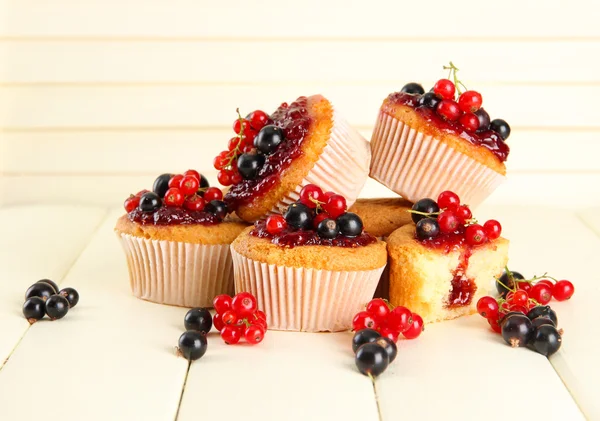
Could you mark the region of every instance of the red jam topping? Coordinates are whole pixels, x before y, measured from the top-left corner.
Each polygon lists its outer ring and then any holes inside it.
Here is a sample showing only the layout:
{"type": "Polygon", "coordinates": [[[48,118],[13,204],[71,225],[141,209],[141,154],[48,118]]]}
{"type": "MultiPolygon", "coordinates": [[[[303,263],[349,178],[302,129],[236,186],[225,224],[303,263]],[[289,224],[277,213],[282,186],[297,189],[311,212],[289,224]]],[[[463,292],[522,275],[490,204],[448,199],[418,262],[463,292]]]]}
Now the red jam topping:
{"type": "Polygon", "coordinates": [[[469,132],[465,131],[458,121],[453,122],[444,119],[433,110],[426,107],[419,107],[418,102],[419,96],[401,92],[390,94],[389,99],[395,103],[411,107],[423,118],[430,124],[436,126],[439,130],[462,138],[477,146],[488,148],[502,163],[506,161],[510,151],[509,147],[503,140],[498,133],[491,130],[479,132],[469,132]]]}
{"type": "Polygon", "coordinates": [[[202,211],[193,211],[178,207],[166,207],[164,206],[152,212],[145,212],[136,208],[127,215],[130,221],[144,225],[189,225],[193,224],[210,225],[214,225],[221,222],[216,216],[210,213],[202,211]]]}
{"type": "Polygon", "coordinates": [[[266,160],[256,179],[250,180],[243,180],[237,184],[233,185],[225,197],[225,201],[230,209],[234,210],[243,204],[251,202],[254,198],[263,194],[271,188],[281,175],[281,172],[289,166],[293,160],[302,154],[301,145],[311,125],[311,120],[307,107],[307,97],[301,97],[289,105],[283,104],[277,109],[271,117],[273,124],[279,127],[283,130],[285,138],[274,153],[266,156],[266,160]]]}
{"type": "Polygon", "coordinates": [[[325,239],[320,237],[316,231],[285,229],[281,234],[273,235],[266,230],[265,221],[259,221],[255,223],[255,227],[249,234],[259,238],[266,238],[270,239],[272,243],[279,246],[292,248],[298,246],[315,246],[319,245],[324,246],[347,247],[352,248],[364,246],[374,243],[378,240],[371,235],[364,232],[360,235],[355,237],[348,237],[340,235],[332,239],[325,239]]]}

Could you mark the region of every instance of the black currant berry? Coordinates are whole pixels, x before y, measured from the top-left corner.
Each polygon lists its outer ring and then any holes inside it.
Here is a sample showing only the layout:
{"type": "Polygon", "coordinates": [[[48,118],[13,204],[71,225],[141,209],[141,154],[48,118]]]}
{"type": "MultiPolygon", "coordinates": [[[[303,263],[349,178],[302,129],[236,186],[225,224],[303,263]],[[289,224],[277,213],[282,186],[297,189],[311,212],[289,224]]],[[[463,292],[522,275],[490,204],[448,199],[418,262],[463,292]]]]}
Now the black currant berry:
{"type": "Polygon", "coordinates": [[[30,324],[32,324],[40,320],[44,317],[45,313],[45,304],[44,300],[40,297],[33,296],[35,297],[28,298],[23,305],[23,314],[30,324]]]}
{"type": "Polygon", "coordinates": [[[257,135],[254,140],[254,146],[260,151],[265,154],[269,154],[273,153],[284,139],[284,134],[282,129],[274,125],[267,125],[262,128],[257,135]]]}
{"type": "Polygon", "coordinates": [[[317,231],[319,237],[327,239],[333,239],[338,235],[340,231],[338,225],[336,221],[332,219],[325,219],[318,224],[317,231]]]}
{"type": "Polygon", "coordinates": [[[139,205],[139,209],[144,212],[153,212],[159,209],[162,205],[162,201],[160,197],[156,193],[152,192],[147,192],[141,196],[139,205]]]}
{"type": "Polygon", "coordinates": [[[52,286],[56,292],[57,294],[59,290],[59,289],[58,285],[53,281],[49,279],[42,279],[36,282],[39,283],[44,283],[48,284],[52,286]]]}
{"type": "Polygon", "coordinates": [[[539,317],[546,317],[552,320],[555,326],[558,326],[558,321],[556,313],[550,306],[536,306],[527,313],[527,317],[531,320],[534,320],[539,317]]]}
{"type": "Polygon", "coordinates": [[[164,198],[166,192],[169,188],[169,182],[172,176],[173,175],[169,174],[165,173],[158,176],[154,182],[153,187],[153,192],[161,198],[164,198]]]}
{"type": "Polygon", "coordinates": [[[58,294],[66,298],[69,304],[69,307],[72,308],[76,306],[79,300],[79,293],[73,288],[68,287],[63,289],[58,294]]]}
{"type": "Polygon", "coordinates": [[[555,323],[549,317],[541,316],[540,317],[534,318],[532,321],[532,325],[535,329],[543,325],[550,325],[554,327],[556,327],[555,323]]]}
{"type": "Polygon", "coordinates": [[[507,319],[515,315],[523,315],[523,313],[521,312],[515,311],[511,311],[502,316],[499,322],[499,324],[501,324],[507,319]]]}
{"type": "Polygon", "coordinates": [[[46,300],[45,310],[47,314],[51,320],[55,320],[63,318],[68,312],[69,308],[69,304],[68,300],[64,297],[60,295],[53,295],[46,300]]]}
{"type": "Polygon", "coordinates": [[[546,325],[539,326],[534,332],[532,340],[532,347],[539,353],[548,357],[549,357],[555,353],[560,349],[562,342],[562,338],[558,330],[552,325],[544,324],[546,325]]]}
{"type": "Polygon", "coordinates": [[[396,344],[390,339],[386,337],[381,337],[374,342],[374,343],[380,345],[386,352],[388,356],[389,362],[390,365],[395,359],[397,355],[398,350],[396,344]]]}
{"type": "Polygon", "coordinates": [[[43,282],[37,282],[29,287],[26,292],[25,297],[26,300],[32,297],[40,297],[45,301],[51,296],[57,294],[53,286],[47,283],[43,282]]]}
{"type": "Polygon", "coordinates": [[[237,163],[238,167],[238,171],[244,179],[252,180],[257,178],[260,170],[265,162],[265,156],[261,154],[251,153],[243,153],[238,159],[237,163]]]}
{"type": "Polygon", "coordinates": [[[421,96],[418,101],[418,106],[433,109],[435,110],[441,101],[441,100],[436,94],[432,92],[428,92],[421,96]]]}
{"type": "Polygon", "coordinates": [[[350,212],[346,212],[337,218],[337,222],[341,234],[347,237],[355,237],[361,235],[363,230],[363,223],[361,219],[357,214],[350,212]]]}
{"type": "Polygon", "coordinates": [[[178,349],[182,356],[189,361],[193,361],[199,359],[206,353],[207,347],[207,340],[205,335],[197,331],[192,330],[188,330],[181,335],[178,342],[178,349]]]}
{"type": "Polygon", "coordinates": [[[284,217],[286,220],[287,224],[294,228],[301,229],[309,229],[312,225],[313,214],[311,209],[301,203],[292,203],[285,212],[284,217]]]}
{"type": "Polygon", "coordinates": [[[479,121],[479,126],[478,131],[481,131],[488,130],[491,122],[489,114],[482,108],[478,109],[474,114],[478,117],[479,121]]]}
{"type": "Polygon", "coordinates": [[[421,240],[426,240],[434,238],[438,236],[440,231],[440,228],[438,223],[435,219],[431,218],[426,218],[419,221],[416,225],[416,233],[417,237],[421,240]]]}
{"type": "Polygon", "coordinates": [[[184,325],[186,330],[191,330],[198,331],[201,333],[206,334],[211,331],[212,325],[212,318],[211,314],[209,310],[205,308],[193,308],[187,312],[184,318],[184,325]]]}
{"type": "Polygon", "coordinates": [[[519,281],[525,279],[521,273],[514,271],[510,271],[510,274],[504,271],[500,278],[496,280],[496,287],[501,296],[505,297],[507,293],[514,289],[515,287],[514,283],[519,281]]]}
{"type": "Polygon", "coordinates": [[[414,95],[423,95],[425,91],[421,84],[416,83],[412,82],[405,85],[401,90],[401,92],[402,92],[414,95]]]}
{"type": "Polygon", "coordinates": [[[389,364],[389,358],[385,349],[376,343],[368,343],[361,346],[356,353],[355,362],[358,369],[362,374],[369,375],[376,377],[385,371],[389,364]]]}
{"type": "Polygon", "coordinates": [[[507,122],[501,119],[494,119],[490,124],[490,129],[498,133],[503,140],[506,140],[510,135],[511,130],[510,127],[507,122]]]}
{"type": "Polygon", "coordinates": [[[205,211],[214,215],[221,220],[225,218],[229,211],[227,206],[225,202],[218,200],[213,200],[206,204],[204,209],[205,211]]]}
{"type": "Polygon", "coordinates": [[[503,338],[507,343],[513,347],[519,347],[526,346],[530,341],[533,335],[533,329],[531,320],[521,313],[520,315],[514,315],[505,319],[501,325],[503,338]]]}
{"type": "Polygon", "coordinates": [[[367,329],[362,329],[355,333],[352,342],[352,349],[355,354],[359,347],[367,343],[375,342],[377,339],[381,338],[381,334],[377,331],[373,329],[365,328],[367,329]]]}
{"type": "MultiPolygon", "coordinates": [[[[439,212],[440,209],[436,201],[428,198],[425,198],[418,201],[412,206],[412,210],[417,212],[429,214],[439,212]]],[[[427,217],[427,216],[414,213],[411,214],[412,219],[415,224],[421,220],[427,217]]]]}
{"type": "Polygon", "coordinates": [[[201,174],[200,177],[201,177],[199,187],[201,189],[205,189],[209,187],[210,187],[210,185],[208,180],[205,176],[201,174]]]}

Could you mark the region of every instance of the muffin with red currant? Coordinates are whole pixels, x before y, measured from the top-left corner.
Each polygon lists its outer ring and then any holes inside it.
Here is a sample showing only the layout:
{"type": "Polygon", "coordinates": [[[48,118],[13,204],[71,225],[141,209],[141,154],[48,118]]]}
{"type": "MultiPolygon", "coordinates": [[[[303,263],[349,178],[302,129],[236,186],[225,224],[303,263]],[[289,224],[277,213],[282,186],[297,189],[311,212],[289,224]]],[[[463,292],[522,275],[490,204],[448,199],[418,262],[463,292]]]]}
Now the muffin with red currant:
{"type": "Polygon", "coordinates": [[[210,307],[215,294],[233,294],[234,287],[232,262],[229,247],[233,240],[246,228],[247,224],[229,219],[227,207],[223,201],[222,191],[215,187],[210,187],[207,180],[196,171],[191,170],[177,175],[163,174],[156,179],[152,191],[143,190],[136,195],[131,195],[125,202],[126,214],[118,219],[115,229],[126,254],[132,291],[135,296],[152,302],[189,307],[210,307]]]}
{"type": "Polygon", "coordinates": [[[283,215],[274,214],[245,230],[232,244],[236,292],[249,291],[257,298],[259,305],[266,312],[269,328],[277,330],[308,331],[312,332],[347,330],[351,328],[353,316],[372,298],[381,274],[387,262],[386,244],[364,231],[362,221],[358,215],[347,211],[343,197],[310,184],[301,189],[299,201],[291,204],[283,215]]]}
{"type": "Polygon", "coordinates": [[[508,260],[508,240],[501,237],[502,228],[498,221],[490,220],[480,225],[473,219],[469,207],[460,204],[459,196],[452,192],[446,191],[440,194],[437,201],[428,198],[417,201],[412,210],[412,216],[416,225],[407,225],[393,232],[387,240],[390,263],[390,303],[408,307],[420,314],[426,322],[432,322],[451,319],[476,312],[476,302],[488,293],[488,288],[494,278],[500,276],[508,260]]]}
{"type": "Polygon", "coordinates": [[[464,86],[456,77],[457,69],[451,62],[449,69],[454,81],[442,79],[437,82],[431,91],[426,93],[421,85],[414,83],[406,84],[401,91],[388,96],[381,107],[371,142],[373,152],[370,176],[413,203],[423,197],[435,197],[443,191],[449,189],[456,192],[471,206],[477,206],[495,190],[505,179],[506,171],[505,162],[509,153],[509,146],[505,143],[510,133],[510,126],[502,119],[490,120],[490,116],[482,107],[482,94],[471,90],[461,91],[464,86]]]}
{"type": "Polygon", "coordinates": [[[351,204],[355,201],[368,176],[370,161],[370,147],[368,142],[340,116],[327,99],[320,95],[301,97],[290,104],[284,103],[270,115],[258,110],[234,122],[235,136],[229,141],[228,148],[216,157],[214,162],[220,184],[231,185],[224,202],[244,221],[253,222],[271,213],[280,213],[299,198],[300,189],[307,184],[318,184],[324,189],[338,192],[351,204]]]}

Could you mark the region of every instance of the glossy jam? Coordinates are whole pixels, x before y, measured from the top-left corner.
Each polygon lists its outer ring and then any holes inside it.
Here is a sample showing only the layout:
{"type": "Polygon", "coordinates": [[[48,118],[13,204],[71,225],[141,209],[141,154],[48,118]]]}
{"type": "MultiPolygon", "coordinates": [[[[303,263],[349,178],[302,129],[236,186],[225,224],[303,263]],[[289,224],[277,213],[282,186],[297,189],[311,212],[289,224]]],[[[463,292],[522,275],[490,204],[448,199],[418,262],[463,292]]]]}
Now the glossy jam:
{"type": "Polygon", "coordinates": [[[301,97],[290,105],[282,104],[271,117],[274,124],[283,130],[285,139],[273,154],[266,156],[266,161],[255,180],[245,180],[231,187],[224,200],[230,209],[235,210],[241,205],[251,202],[256,197],[261,195],[274,185],[283,170],[289,166],[293,160],[302,154],[301,145],[310,128],[311,120],[307,107],[307,97],[301,97]]]}
{"type": "Polygon", "coordinates": [[[298,246],[314,246],[318,245],[325,246],[346,247],[353,248],[365,246],[377,242],[376,238],[366,232],[359,236],[350,238],[340,235],[333,239],[322,239],[315,231],[295,230],[287,229],[282,233],[276,236],[267,232],[264,221],[255,222],[255,227],[250,233],[250,235],[261,238],[269,238],[273,244],[285,247],[292,248],[298,246]]]}
{"type": "Polygon", "coordinates": [[[413,95],[400,92],[390,94],[389,98],[392,102],[414,108],[416,112],[430,124],[435,125],[440,131],[452,134],[462,138],[477,146],[484,147],[488,149],[502,162],[506,161],[510,151],[509,147],[502,139],[499,134],[491,130],[472,133],[473,132],[466,132],[462,126],[457,122],[447,121],[440,116],[432,109],[418,106],[419,95],[413,95]]]}
{"type": "Polygon", "coordinates": [[[212,225],[219,223],[220,221],[217,217],[210,213],[206,212],[193,211],[182,208],[172,207],[163,207],[154,212],[144,212],[138,209],[134,210],[128,214],[128,218],[133,222],[145,225],[189,225],[193,224],[212,225]]]}

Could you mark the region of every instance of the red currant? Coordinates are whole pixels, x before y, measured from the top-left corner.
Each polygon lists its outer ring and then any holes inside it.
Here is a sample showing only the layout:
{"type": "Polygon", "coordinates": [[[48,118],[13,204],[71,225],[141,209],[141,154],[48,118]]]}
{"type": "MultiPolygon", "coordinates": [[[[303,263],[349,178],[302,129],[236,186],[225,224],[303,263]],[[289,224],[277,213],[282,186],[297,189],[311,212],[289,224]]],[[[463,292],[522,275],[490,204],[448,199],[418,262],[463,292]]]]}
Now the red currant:
{"type": "Polygon", "coordinates": [[[222,191],[218,188],[214,187],[210,187],[205,191],[204,196],[205,202],[209,202],[213,200],[219,200],[219,201],[223,199],[223,195],[222,191]]]}
{"type": "Polygon", "coordinates": [[[201,176],[199,172],[195,170],[191,169],[189,170],[188,170],[183,173],[184,177],[189,175],[194,176],[200,183],[201,177],[201,176]]]}
{"type": "Polygon", "coordinates": [[[269,115],[263,111],[257,110],[249,114],[246,119],[250,121],[250,124],[253,129],[258,131],[268,123],[269,119],[269,115]]]}
{"type": "Polygon", "coordinates": [[[485,231],[487,236],[490,240],[494,240],[500,237],[502,231],[502,227],[500,223],[496,220],[489,220],[484,223],[483,227],[485,231]]]}
{"type": "Polygon", "coordinates": [[[389,308],[386,302],[382,299],[373,299],[366,305],[366,310],[375,320],[382,321],[385,319],[390,312],[389,308]]]}
{"type": "Polygon", "coordinates": [[[149,192],[149,190],[145,189],[140,191],[134,196],[141,198],[144,194],[149,192]]]}
{"type": "Polygon", "coordinates": [[[480,315],[485,318],[490,319],[497,319],[499,314],[499,307],[496,299],[490,296],[481,297],[477,303],[477,310],[480,315]]]}
{"type": "Polygon", "coordinates": [[[552,293],[555,299],[559,301],[564,301],[569,299],[573,296],[574,292],[574,285],[570,281],[566,280],[560,280],[553,286],[552,293]]]}
{"type": "Polygon", "coordinates": [[[471,113],[466,113],[459,117],[459,122],[464,129],[470,132],[474,132],[478,130],[480,124],[479,119],[475,114],[471,113]]]}
{"type": "Polygon", "coordinates": [[[456,210],[460,205],[460,200],[459,196],[455,193],[450,191],[443,191],[438,197],[437,203],[440,208],[443,209],[456,210]]]}
{"type": "Polygon", "coordinates": [[[314,217],[313,222],[313,228],[317,229],[318,225],[324,220],[330,218],[330,216],[325,212],[321,212],[314,217]]]}
{"type": "Polygon", "coordinates": [[[382,327],[380,331],[381,336],[389,339],[395,343],[396,341],[397,343],[400,333],[400,332],[394,330],[389,328],[390,327],[382,327]]]}
{"type": "Polygon", "coordinates": [[[437,113],[444,118],[450,121],[456,121],[460,117],[461,113],[460,109],[455,101],[448,99],[446,99],[441,101],[437,107],[437,113]]]}
{"type": "Polygon", "coordinates": [[[474,224],[467,227],[465,231],[465,235],[467,243],[474,246],[476,245],[480,245],[486,242],[487,240],[486,232],[482,226],[478,224],[474,224]]]}
{"type": "Polygon", "coordinates": [[[341,215],[346,211],[347,207],[345,198],[343,196],[336,194],[332,194],[323,206],[323,208],[331,217],[335,219],[341,215]]]}
{"type": "Polygon", "coordinates": [[[267,323],[265,320],[259,319],[256,319],[252,320],[251,324],[258,326],[261,326],[266,332],[267,328],[267,323]]]}
{"type": "Polygon", "coordinates": [[[536,286],[538,284],[546,284],[549,288],[553,289],[554,285],[554,284],[551,280],[545,279],[543,279],[536,282],[536,286]]]}
{"type": "Polygon", "coordinates": [[[405,338],[410,339],[415,339],[421,334],[424,329],[424,325],[423,320],[418,314],[412,313],[412,319],[413,321],[410,327],[406,331],[402,332],[405,338]]]}
{"type": "Polygon", "coordinates": [[[458,100],[459,107],[463,112],[468,113],[473,113],[481,108],[482,104],[482,98],[481,94],[475,91],[470,90],[463,92],[460,96],[458,100]]]}
{"type": "Polygon", "coordinates": [[[276,215],[270,215],[266,220],[266,229],[269,234],[273,235],[277,235],[284,231],[287,227],[287,223],[285,219],[282,215],[274,214],[276,215]]]}
{"type": "Polygon", "coordinates": [[[217,179],[220,184],[224,186],[229,186],[234,183],[232,183],[232,172],[228,170],[220,170],[217,174],[217,179]]]}
{"type": "Polygon", "coordinates": [[[352,323],[353,331],[357,332],[358,331],[366,328],[375,329],[377,328],[377,323],[373,316],[366,311],[361,311],[354,316],[352,323]]]}
{"type": "Polygon", "coordinates": [[[127,198],[124,203],[124,207],[127,213],[129,213],[136,209],[138,206],[140,201],[140,197],[131,195],[127,198]]]}
{"type": "Polygon", "coordinates": [[[180,185],[180,191],[186,196],[190,196],[196,193],[198,189],[199,185],[199,180],[196,176],[192,175],[187,175],[182,178],[180,185]]]}
{"type": "Polygon", "coordinates": [[[439,79],[435,84],[433,88],[434,93],[444,99],[453,99],[455,94],[455,86],[453,82],[447,79],[439,79]]]}
{"type": "Polygon", "coordinates": [[[257,300],[251,293],[247,292],[242,292],[233,297],[231,306],[233,311],[242,318],[248,317],[254,313],[257,309],[257,300]]]}
{"type": "Polygon", "coordinates": [[[205,205],[205,200],[201,197],[197,195],[193,195],[185,199],[183,206],[187,209],[189,210],[196,211],[201,211],[204,209],[205,205]]]}
{"type": "MultiPolygon", "coordinates": [[[[518,290],[511,294],[513,294],[510,301],[511,301],[513,305],[522,307],[526,307],[528,304],[529,298],[528,293],[522,290],[518,290]]],[[[507,301],[508,299],[508,294],[507,296],[507,301]]]]}
{"type": "Polygon", "coordinates": [[[216,330],[220,332],[223,328],[225,325],[222,320],[221,318],[221,314],[217,313],[213,316],[213,324],[216,330]]]}
{"type": "Polygon", "coordinates": [[[265,321],[267,320],[267,317],[265,313],[261,310],[257,310],[254,315],[256,318],[261,319],[265,321]]]}
{"type": "Polygon", "coordinates": [[[213,306],[215,310],[218,314],[222,314],[228,310],[231,309],[231,305],[232,299],[229,295],[225,294],[220,294],[222,295],[217,295],[213,300],[213,306]]]}
{"type": "Polygon", "coordinates": [[[240,139],[239,136],[237,137],[232,137],[228,142],[228,149],[229,151],[233,151],[238,147],[240,143],[240,139]]]}
{"type": "Polygon", "coordinates": [[[309,185],[304,186],[300,192],[300,202],[308,207],[313,209],[317,207],[318,202],[320,202],[322,198],[323,193],[321,188],[317,186],[312,184],[307,184],[309,185]]]}
{"type": "Polygon", "coordinates": [[[242,181],[242,177],[237,170],[235,170],[232,175],[231,178],[231,184],[238,184],[242,181]]]}
{"type": "Polygon", "coordinates": [[[173,176],[172,176],[170,180],[169,179],[168,187],[171,188],[175,188],[179,189],[181,184],[181,180],[182,180],[184,176],[180,174],[178,174],[173,176]]]}
{"type": "Polygon", "coordinates": [[[530,282],[518,282],[516,285],[517,289],[518,289],[525,291],[528,295],[532,287],[530,282]]]}
{"type": "Polygon", "coordinates": [[[442,212],[438,217],[438,222],[440,229],[441,233],[451,233],[457,230],[460,224],[460,220],[459,219],[454,212],[446,210],[442,212]]]}
{"type": "Polygon", "coordinates": [[[322,202],[326,203],[329,199],[332,196],[336,194],[336,193],[329,191],[324,193],[323,192],[322,201],[322,202]]]}
{"type": "Polygon", "coordinates": [[[247,129],[249,125],[248,121],[244,119],[240,120],[241,119],[236,119],[233,124],[233,129],[236,134],[240,134],[242,127],[245,135],[247,129]]]}
{"type": "Polygon", "coordinates": [[[497,333],[501,333],[502,331],[501,327],[499,324],[497,319],[488,319],[488,322],[493,331],[497,333]]]}
{"type": "Polygon", "coordinates": [[[256,344],[260,343],[264,339],[265,331],[262,326],[256,325],[250,325],[245,329],[244,336],[247,342],[251,344],[256,344]]]}
{"type": "Polygon", "coordinates": [[[165,194],[164,201],[165,205],[168,206],[179,207],[183,205],[185,198],[184,196],[178,188],[169,188],[165,194]]]}
{"type": "Polygon", "coordinates": [[[239,318],[237,314],[232,310],[228,310],[221,314],[221,319],[225,325],[230,325],[237,324],[239,320],[239,318]]]}
{"type": "Polygon", "coordinates": [[[213,160],[213,165],[215,169],[220,170],[221,170],[227,166],[229,162],[229,158],[230,157],[226,156],[227,152],[221,152],[220,154],[216,156],[213,160]]]}
{"type": "Polygon", "coordinates": [[[540,284],[538,283],[531,288],[530,296],[540,304],[545,305],[549,303],[552,297],[552,293],[553,289],[548,286],[544,284],[540,284]]]}
{"type": "Polygon", "coordinates": [[[469,207],[465,205],[462,205],[457,208],[455,212],[461,223],[465,223],[472,218],[472,213],[469,207]]]}
{"type": "Polygon", "coordinates": [[[240,341],[242,334],[241,330],[237,326],[225,325],[221,331],[221,336],[225,343],[231,345],[236,344],[240,341]]]}
{"type": "Polygon", "coordinates": [[[408,329],[412,324],[412,312],[407,308],[402,306],[398,306],[391,310],[386,319],[386,323],[389,328],[394,331],[402,333],[408,329]]]}

